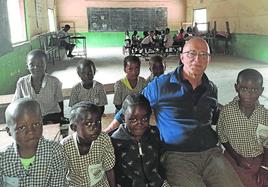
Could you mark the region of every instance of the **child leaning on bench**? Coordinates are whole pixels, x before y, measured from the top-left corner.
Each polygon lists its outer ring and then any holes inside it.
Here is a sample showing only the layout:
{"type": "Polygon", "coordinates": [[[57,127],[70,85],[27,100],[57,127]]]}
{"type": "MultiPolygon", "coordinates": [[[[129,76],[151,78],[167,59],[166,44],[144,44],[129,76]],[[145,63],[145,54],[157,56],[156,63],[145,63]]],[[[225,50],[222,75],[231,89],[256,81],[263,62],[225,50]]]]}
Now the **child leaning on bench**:
{"type": "Polygon", "coordinates": [[[0,186],[4,187],[17,186],[15,187],[38,186],[65,186],[65,178],[67,170],[64,156],[62,146],[56,142],[50,141],[43,138],[42,135],[43,127],[41,111],[39,104],[34,100],[27,98],[22,98],[15,101],[8,106],[5,113],[6,121],[7,125],[6,129],[9,135],[14,139],[14,143],[8,146],[3,150],[0,151],[0,186]]]}

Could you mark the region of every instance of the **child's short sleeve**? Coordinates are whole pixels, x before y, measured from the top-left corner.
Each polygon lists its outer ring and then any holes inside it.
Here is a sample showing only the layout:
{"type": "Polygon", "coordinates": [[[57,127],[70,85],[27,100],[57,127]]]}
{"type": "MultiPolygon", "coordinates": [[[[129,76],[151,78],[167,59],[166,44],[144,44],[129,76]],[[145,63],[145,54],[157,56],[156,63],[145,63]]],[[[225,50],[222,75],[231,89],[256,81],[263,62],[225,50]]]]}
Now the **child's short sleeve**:
{"type": "Polygon", "coordinates": [[[110,137],[106,134],[104,134],[105,138],[103,156],[102,161],[105,172],[106,171],[110,170],[114,167],[115,163],[115,157],[114,150],[110,137]]]}
{"type": "Polygon", "coordinates": [[[216,126],[216,130],[220,141],[221,143],[225,143],[228,142],[228,138],[226,136],[224,132],[225,120],[225,113],[223,109],[220,113],[218,121],[216,126]]]}

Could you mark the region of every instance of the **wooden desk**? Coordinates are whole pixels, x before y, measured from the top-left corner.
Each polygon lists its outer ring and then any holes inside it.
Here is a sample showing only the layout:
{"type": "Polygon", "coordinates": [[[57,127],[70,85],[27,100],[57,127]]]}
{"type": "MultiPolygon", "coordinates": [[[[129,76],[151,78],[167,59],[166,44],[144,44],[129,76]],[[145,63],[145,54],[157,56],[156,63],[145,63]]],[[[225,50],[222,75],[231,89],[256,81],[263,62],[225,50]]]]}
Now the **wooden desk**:
{"type": "Polygon", "coordinates": [[[71,35],[70,40],[74,40],[74,41],[76,45],[77,41],[81,41],[82,43],[82,50],[78,47],[76,47],[75,55],[80,56],[85,56],[83,57],[87,58],[87,52],[86,41],[86,37],[84,36],[72,36],[71,35]]]}

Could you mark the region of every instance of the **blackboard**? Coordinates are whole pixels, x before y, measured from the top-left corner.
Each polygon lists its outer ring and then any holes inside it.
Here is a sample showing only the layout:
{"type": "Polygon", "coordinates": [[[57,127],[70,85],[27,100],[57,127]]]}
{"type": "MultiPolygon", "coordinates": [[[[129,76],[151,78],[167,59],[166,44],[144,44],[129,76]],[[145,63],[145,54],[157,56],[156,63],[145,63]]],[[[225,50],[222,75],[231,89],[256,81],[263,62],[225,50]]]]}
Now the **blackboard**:
{"type": "Polygon", "coordinates": [[[10,31],[8,18],[7,5],[7,0],[0,0],[0,45],[0,56],[1,56],[12,50],[12,46],[10,38],[10,31]]]}
{"type": "Polygon", "coordinates": [[[147,8],[96,8],[92,7],[87,9],[88,19],[88,31],[119,31],[123,32],[127,30],[132,31],[136,30],[139,31],[160,30],[164,30],[167,26],[167,7],[147,8]]]}

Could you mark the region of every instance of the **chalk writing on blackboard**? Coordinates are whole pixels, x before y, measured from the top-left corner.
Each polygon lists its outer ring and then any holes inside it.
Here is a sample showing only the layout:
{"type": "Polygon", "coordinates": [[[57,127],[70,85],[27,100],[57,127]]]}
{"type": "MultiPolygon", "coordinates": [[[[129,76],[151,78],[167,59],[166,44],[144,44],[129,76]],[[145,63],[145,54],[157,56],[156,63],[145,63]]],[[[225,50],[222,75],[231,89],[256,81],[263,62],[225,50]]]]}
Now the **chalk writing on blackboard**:
{"type": "Polygon", "coordinates": [[[96,8],[92,7],[87,9],[88,17],[88,31],[124,31],[128,30],[131,31],[135,30],[139,31],[150,30],[154,30],[156,29],[161,30],[167,27],[167,7],[147,8],[96,8]]]}

